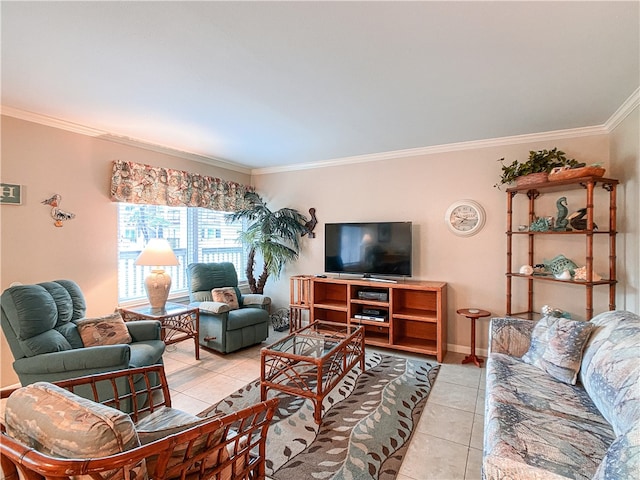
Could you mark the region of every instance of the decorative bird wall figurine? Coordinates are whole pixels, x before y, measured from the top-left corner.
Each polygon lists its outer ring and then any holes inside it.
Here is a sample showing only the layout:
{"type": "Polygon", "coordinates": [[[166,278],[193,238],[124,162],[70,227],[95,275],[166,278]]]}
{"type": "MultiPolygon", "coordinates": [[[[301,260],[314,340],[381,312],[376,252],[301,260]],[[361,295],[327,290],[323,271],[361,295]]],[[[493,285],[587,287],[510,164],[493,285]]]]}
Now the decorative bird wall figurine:
{"type": "Polygon", "coordinates": [[[54,225],[57,227],[63,227],[63,221],[69,220],[75,218],[75,214],[61,210],[59,207],[61,200],[61,195],[55,193],[53,196],[41,202],[43,204],[49,205],[52,207],[51,212],[51,216],[54,220],[54,225]]]}
{"type": "MultiPolygon", "coordinates": [[[[587,219],[583,217],[585,217],[587,213],[587,207],[580,209],[573,213],[568,217],[570,224],[575,230],[587,230],[587,219]]],[[[593,230],[598,230],[598,226],[594,222],[593,226],[593,230]]]]}
{"type": "Polygon", "coordinates": [[[311,217],[310,220],[305,223],[306,232],[302,233],[301,236],[308,234],[309,238],[315,238],[315,233],[312,232],[317,224],[317,219],[315,213],[316,209],[314,208],[310,208],[309,211],[311,217]]]}

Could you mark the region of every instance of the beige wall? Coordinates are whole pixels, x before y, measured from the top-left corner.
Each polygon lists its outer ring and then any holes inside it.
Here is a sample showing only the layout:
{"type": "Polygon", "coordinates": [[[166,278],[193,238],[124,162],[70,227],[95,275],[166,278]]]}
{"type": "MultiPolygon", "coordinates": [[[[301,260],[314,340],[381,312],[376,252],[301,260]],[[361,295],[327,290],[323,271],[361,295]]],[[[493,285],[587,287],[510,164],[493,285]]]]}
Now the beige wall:
{"type": "Polygon", "coordinates": [[[613,176],[624,180],[619,187],[618,196],[618,241],[617,245],[618,253],[618,278],[620,282],[617,297],[617,308],[640,313],[640,107],[636,107],[624,121],[614,129],[611,135],[611,171],[613,176]]]}
{"type": "MultiPolygon", "coordinates": [[[[448,311],[449,324],[448,341],[450,349],[468,353],[470,338],[470,323],[456,314],[457,308],[478,307],[489,310],[495,315],[504,315],[505,309],[506,193],[493,187],[500,175],[499,158],[504,157],[509,161],[527,158],[529,150],[558,147],[570,156],[587,163],[602,162],[608,166],[610,148],[608,135],[591,136],[535,143],[510,145],[322,168],[258,175],[253,180],[259,192],[264,195],[272,208],[290,206],[306,213],[309,207],[315,207],[319,223],[316,228],[317,238],[303,240],[303,251],[299,261],[288,268],[280,281],[267,283],[266,291],[280,305],[288,303],[288,276],[294,274],[314,274],[323,272],[323,235],[325,222],[357,221],[413,221],[415,230],[414,275],[416,279],[444,281],[449,284],[448,311]],[[484,206],[487,216],[486,226],[479,234],[468,238],[457,237],[449,232],[444,223],[444,213],[452,202],[466,198],[475,200],[484,206]]],[[[585,288],[572,286],[557,295],[557,285],[545,290],[543,285],[536,287],[537,308],[548,302],[572,312],[575,318],[585,317],[585,288]],[[543,301],[548,295],[553,301],[543,301]]],[[[548,245],[546,253],[536,247],[536,252],[548,259],[562,252],[568,257],[584,258],[584,238],[576,242],[548,245]]],[[[546,212],[550,215],[556,216],[555,203],[562,193],[545,195],[538,204],[537,213],[546,212]]],[[[608,289],[595,290],[595,312],[608,310],[608,289]]],[[[487,349],[488,321],[484,320],[479,323],[478,348],[487,349]]],[[[569,208],[575,210],[585,205],[584,193],[578,191],[569,194],[569,208]]],[[[608,254],[605,250],[595,267],[606,274],[608,270],[608,254]]],[[[596,216],[596,222],[607,223],[608,204],[596,216]]],[[[637,165],[637,154],[620,163],[637,165]]],[[[637,279],[638,265],[632,270],[637,279]]],[[[619,168],[623,175],[627,175],[627,170],[619,168]]],[[[605,191],[603,201],[609,202],[605,191]]]]}
{"type": "MultiPolygon", "coordinates": [[[[624,273],[619,290],[619,306],[638,312],[638,236],[640,221],[638,210],[638,110],[610,134],[526,144],[518,144],[331,167],[258,175],[250,179],[247,175],[167,155],[2,116],[2,182],[24,184],[23,206],[0,206],[0,290],[15,282],[30,283],[68,277],[78,282],[86,295],[90,315],[111,312],[117,303],[117,250],[116,209],[108,194],[112,159],[121,159],[193,171],[244,183],[253,182],[272,208],[292,207],[304,212],[315,206],[319,222],[314,239],[304,238],[301,260],[287,269],[280,281],[268,280],[266,292],[273,297],[276,307],[288,305],[289,275],[323,272],[323,228],[324,222],[406,220],[415,223],[414,278],[449,282],[449,344],[451,349],[468,352],[470,329],[468,322],[454,314],[457,308],[477,305],[499,315],[505,311],[505,193],[493,187],[500,174],[499,158],[526,160],[530,149],[558,147],[581,161],[611,163],[611,173],[624,183],[619,198],[623,244],[618,249],[618,266],[624,273]],[[467,197],[483,204],[488,220],[482,232],[470,238],[455,237],[447,229],[442,218],[450,203],[467,197]],[[53,227],[48,208],[39,202],[54,193],[62,194],[62,207],[77,215],[62,228],[53,227]]],[[[2,336],[0,386],[17,382],[11,367],[12,357],[2,336]]],[[[563,298],[562,308],[582,313],[584,296],[582,291],[563,298]]],[[[488,321],[479,322],[478,347],[485,350],[488,321]]],[[[555,215],[555,196],[550,196],[545,207],[550,215],[555,215]]],[[[595,311],[607,309],[601,300],[595,311]]],[[[580,207],[580,199],[570,206],[580,207]]]]}
{"type": "MultiPolygon", "coordinates": [[[[73,279],[80,285],[86,297],[89,316],[110,313],[117,305],[117,227],[116,204],[110,201],[109,192],[112,161],[116,159],[128,160],[158,166],[182,169],[244,183],[251,182],[248,175],[146,150],[3,116],[2,121],[2,155],[1,174],[2,182],[23,185],[23,202],[21,206],[1,205],[0,289],[4,290],[13,282],[32,283],[63,278],[73,279]],[[62,195],[61,208],[76,214],[76,218],[65,223],[62,228],[54,228],[50,214],[50,208],[40,203],[54,193],[62,195]]],[[[1,336],[1,385],[13,384],[17,381],[11,366],[13,360],[5,339],[1,336]]]]}

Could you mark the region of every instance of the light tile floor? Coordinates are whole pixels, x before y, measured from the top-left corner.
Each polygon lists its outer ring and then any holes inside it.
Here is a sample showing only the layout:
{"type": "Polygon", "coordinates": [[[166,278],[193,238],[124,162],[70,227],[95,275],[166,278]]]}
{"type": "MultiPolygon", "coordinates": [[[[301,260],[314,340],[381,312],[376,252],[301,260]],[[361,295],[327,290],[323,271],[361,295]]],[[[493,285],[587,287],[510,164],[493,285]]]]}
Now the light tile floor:
{"type": "MultiPolygon", "coordinates": [[[[464,354],[448,353],[437,377],[399,473],[396,480],[473,480],[481,478],[482,443],[484,403],[485,368],[479,368],[472,364],[461,365],[464,354]]],[[[196,414],[260,376],[260,348],[277,340],[285,333],[272,332],[266,343],[224,355],[201,349],[200,360],[195,359],[193,342],[184,342],[169,346],[164,356],[166,370],[174,407],[196,414]]],[[[382,354],[404,355],[396,351],[379,349],[382,354]]],[[[416,356],[425,360],[435,362],[435,358],[428,356],[416,356]]]]}

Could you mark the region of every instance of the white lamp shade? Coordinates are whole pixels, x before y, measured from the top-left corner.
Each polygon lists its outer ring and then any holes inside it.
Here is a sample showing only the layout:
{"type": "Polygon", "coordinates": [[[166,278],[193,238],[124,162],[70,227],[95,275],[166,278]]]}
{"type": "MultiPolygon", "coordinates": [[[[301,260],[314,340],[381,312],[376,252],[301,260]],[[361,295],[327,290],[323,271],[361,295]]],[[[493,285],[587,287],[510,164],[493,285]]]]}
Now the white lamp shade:
{"type": "Polygon", "coordinates": [[[149,266],[176,266],[180,264],[170,245],[166,239],[159,238],[149,239],[149,242],[137,258],[134,265],[149,266]]]}

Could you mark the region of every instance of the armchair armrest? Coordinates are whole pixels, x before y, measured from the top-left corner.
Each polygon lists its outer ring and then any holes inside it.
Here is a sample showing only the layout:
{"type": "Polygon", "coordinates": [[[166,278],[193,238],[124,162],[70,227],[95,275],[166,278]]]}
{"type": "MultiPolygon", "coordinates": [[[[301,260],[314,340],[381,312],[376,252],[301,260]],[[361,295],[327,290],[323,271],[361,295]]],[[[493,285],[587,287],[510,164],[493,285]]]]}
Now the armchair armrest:
{"type": "Polygon", "coordinates": [[[200,310],[201,313],[218,314],[222,314],[231,310],[228,304],[220,302],[208,301],[204,301],[202,302],[198,302],[192,303],[193,306],[197,306],[200,310]]]}
{"type": "Polygon", "coordinates": [[[126,322],[127,328],[134,342],[153,340],[157,340],[161,339],[161,323],[156,320],[138,320],[126,322]]]}
{"type": "Polygon", "coordinates": [[[119,344],[75,349],[38,355],[34,357],[28,357],[19,359],[14,362],[13,366],[17,374],[27,377],[33,374],[39,381],[50,381],[45,377],[49,374],[55,374],[55,380],[59,380],[61,372],[69,378],[92,374],[108,370],[121,370],[129,367],[130,353],[130,347],[126,344],[119,344]]]}
{"type": "Polygon", "coordinates": [[[246,294],[242,296],[242,304],[246,306],[251,305],[266,306],[271,304],[271,298],[267,296],[259,294],[246,294]]]}
{"type": "Polygon", "coordinates": [[[489,337],[489,353],[504,353],[516,357],[520,357],[529,350],[532,330],[537,322],[529,320],[508,317],[504,318],[491,318],[489,337]]]}

